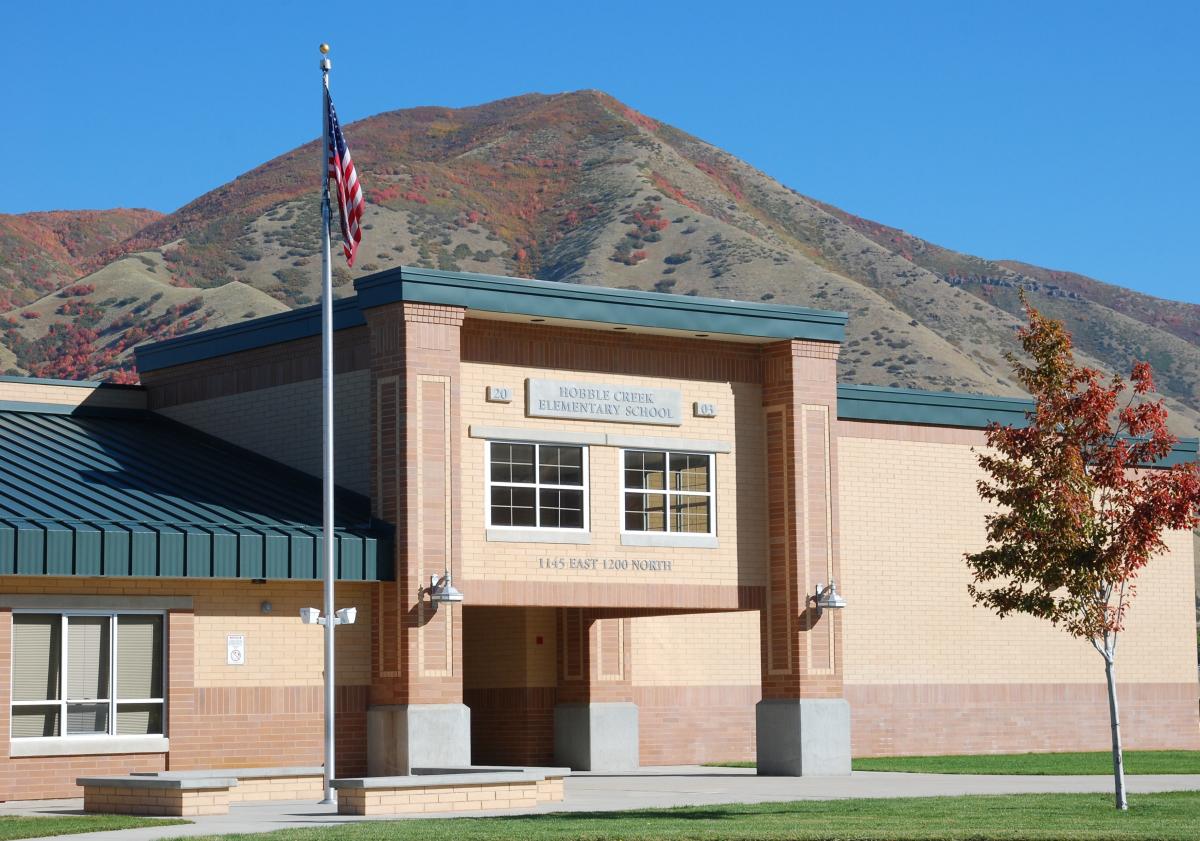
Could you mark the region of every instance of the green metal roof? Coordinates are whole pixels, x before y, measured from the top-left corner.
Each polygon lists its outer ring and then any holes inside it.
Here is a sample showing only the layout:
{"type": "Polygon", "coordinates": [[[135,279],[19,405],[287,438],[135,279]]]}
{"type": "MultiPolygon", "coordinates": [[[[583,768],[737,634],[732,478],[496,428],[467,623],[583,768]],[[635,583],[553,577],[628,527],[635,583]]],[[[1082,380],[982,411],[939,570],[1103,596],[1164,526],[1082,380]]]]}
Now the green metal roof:
{"type": "MultiPolygon", "coordinates": [[[[1028,423],[1027,413],[1033,411],[1035,405],[1032,399],[861,385],[838,384],[837,389],[839,419],[983,429],[993,422],[1022,428],[1028,423]]],[[[1200,460],[1200,439],[1189,437],[1177,441],[1169,455],[1149,466],[1162,468],[1200,460]]]]}
{"type": "MultiPolygon", "coordinates": [[[[357,295],[334,302],[335,331],[366,324],[362,310],[398,301],[451,305],[482,312],[676,330],[713,335],[742,336],[766,340],[795,338],[834,342],[843,341],[847,317],[845,313],[774,304],[716,299],[480,274],[402,267],[359,278],[355,283],[357,295]]],[[[146,372],[320,334],[320,306],[312,306],[140,346],[135,351],[139,371],[146,372]]]]}
{"type": "Polygon", "coordinates": [[[354,282],[360,310],[398,301],[404,301],[459,306],[478,311],[533,316],[770,339],[805,339],[834,342],[842,342],[848,316],[844,313],[786,305],[718,299],[501,276],[410,267],[400,267],[360,278],[354,282]]]}
{"type": "MultiPolygon", "coordinates": [[[[321,578],[321,492],[319,480],[151,413],[136,411],[94,413],[33,406],[0,411],[0,575],[109,576],[315,580],[321,578]]],[[[392,578],[389,534],[370,518],[367,499],[342,490],[337,500],[336,569],[341,580],[382,580],[392,578]]]]}

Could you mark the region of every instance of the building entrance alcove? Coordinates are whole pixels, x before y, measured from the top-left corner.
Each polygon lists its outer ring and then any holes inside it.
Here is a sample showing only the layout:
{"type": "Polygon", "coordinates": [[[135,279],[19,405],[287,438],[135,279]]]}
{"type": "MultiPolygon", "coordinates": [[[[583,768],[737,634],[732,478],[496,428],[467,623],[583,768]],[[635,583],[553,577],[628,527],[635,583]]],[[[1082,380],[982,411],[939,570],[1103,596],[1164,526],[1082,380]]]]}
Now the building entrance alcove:
{"type": "Polygon", "coordinates": [[[463,608],[463,701],[471,712],[471,741],[472,763],[478,765],[550,766],[554,764],[554,710],[557,699],[557,654],[556,609],[549,607],[500,607],[467,605],[463,608]]]}

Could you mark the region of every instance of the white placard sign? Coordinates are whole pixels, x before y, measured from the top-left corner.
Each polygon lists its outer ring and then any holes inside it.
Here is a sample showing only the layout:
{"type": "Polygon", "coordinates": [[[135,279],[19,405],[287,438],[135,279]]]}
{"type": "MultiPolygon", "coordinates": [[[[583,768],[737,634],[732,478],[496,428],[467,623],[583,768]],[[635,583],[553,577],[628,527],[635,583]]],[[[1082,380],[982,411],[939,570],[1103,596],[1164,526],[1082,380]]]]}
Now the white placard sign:
{"type": "Polygon", "coordinates": [[[527,416],[536,417],[678,426],[682,424],[682,402],[680,390],[676,389],[600,383],[548,380],[529,378],[527,382],[527,416]]]}
{"type": "Polygon", "coordinates": [[[245,634],[229,634],[227,637],[227,665],[239,666],[245,663],[245,634]]]}

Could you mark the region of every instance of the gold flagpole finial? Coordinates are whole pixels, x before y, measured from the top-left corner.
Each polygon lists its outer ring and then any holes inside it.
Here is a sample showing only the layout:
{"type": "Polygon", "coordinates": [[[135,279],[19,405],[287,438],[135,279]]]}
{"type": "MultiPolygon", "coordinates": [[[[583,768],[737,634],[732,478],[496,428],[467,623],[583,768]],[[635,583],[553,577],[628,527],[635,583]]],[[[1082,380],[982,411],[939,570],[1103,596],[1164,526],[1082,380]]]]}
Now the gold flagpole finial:
{"type": "Polygon", "coordinates": [[[330,45],[327,43],[322,43],[319,47],[320,52],[324,55],[327,55],[330,51],[330,45]]]}

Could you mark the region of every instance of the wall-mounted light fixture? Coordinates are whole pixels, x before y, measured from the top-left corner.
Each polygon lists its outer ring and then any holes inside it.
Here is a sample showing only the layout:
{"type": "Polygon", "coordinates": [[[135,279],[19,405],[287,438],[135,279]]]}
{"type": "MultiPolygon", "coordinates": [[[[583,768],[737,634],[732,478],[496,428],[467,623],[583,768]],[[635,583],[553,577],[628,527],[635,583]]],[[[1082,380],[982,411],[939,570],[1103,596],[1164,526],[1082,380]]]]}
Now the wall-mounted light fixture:
{"type": "Polygon", "coordinates": [[[260,605],[260,610],[262,614],[266,615],[271,613],[273,608],[272,603],[268,600],[263,600],[260,605]]]}
{"type": "Polygon", "coordinates": [[[464,599],[463,593],[453,586],[451,574],[447,569],[440,578],[435,575],[431,576],[430,587],[425,591],[430,597],[432,603],[461,603],[464,599]]]}
{"type": "Polygon", "coordinates": [[[819,614],[823,609],[842,609],[846,607],[846,601],[837,591],[835,581],[831,580],[828,586],[818,584],[814,595],[809,597],[809,601],[814,603],[819,614]]]}
{"type": "MultiPolygon", "coordinates": [[[[303,624],[313,624],[326,625],[326,618],[321,615],[321,611],[317,608],[306,607],[300,609],[300,616],[303,624]]],[[[348,607],[337,610],[333,619],[333,625],[350,624],[355,624],[357,612],[356,607],[348,607]]]]}

